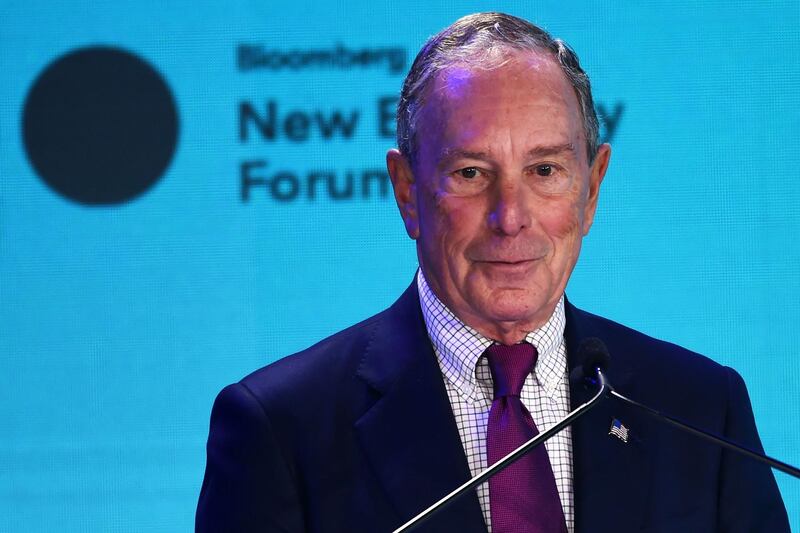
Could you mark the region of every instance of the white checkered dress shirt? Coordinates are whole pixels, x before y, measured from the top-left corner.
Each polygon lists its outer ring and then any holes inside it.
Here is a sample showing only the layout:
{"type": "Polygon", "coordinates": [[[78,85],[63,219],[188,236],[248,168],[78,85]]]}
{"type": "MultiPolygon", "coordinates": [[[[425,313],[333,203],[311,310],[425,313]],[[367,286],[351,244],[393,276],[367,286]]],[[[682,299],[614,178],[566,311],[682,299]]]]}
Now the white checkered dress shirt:
{"type": "MultiPolygon", "coordinates": [[[[486,438],[487,422],[493,398],[492,376],[486,359],[480,356],[493,342],[460,321],[434,294],[419,269],[417,283],[423,315],[431,342],[435,351],[469,465],[473,476],[487,468],[486,438]]],[[[535,371],[525,380],[520,399],[529,411],[540,432],[548,429],[569,413],[569,391],[566,349],[563,336],[565,324],[564,301],[563,295],[552,316],[543,326],[527,335],[526,340],[538,349],[538,357],[535,371]]],[[[555,478],[569,533],[574,532],[574,514],[572,484],[572,449],[570,428],[566,428],[545,443],[555,478]]],[[[477,487],[477,493],[487,527],[491,530],[488,481],[477,487]]]]}

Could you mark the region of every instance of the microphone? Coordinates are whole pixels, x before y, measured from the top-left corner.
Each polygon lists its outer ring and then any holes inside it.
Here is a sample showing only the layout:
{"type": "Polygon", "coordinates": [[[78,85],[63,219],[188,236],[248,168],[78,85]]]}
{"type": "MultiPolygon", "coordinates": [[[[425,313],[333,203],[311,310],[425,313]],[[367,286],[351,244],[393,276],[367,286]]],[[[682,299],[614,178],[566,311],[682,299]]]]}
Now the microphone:
{"type": "Polygon", "coordinates": [[[610,355],[604,342],[596,337],[581,340],[577,352],[578,365],[569,373],[572,387],[585,386],[598,387],[598,391],[590,400],[576,408],[563,419],[546,431],[537,435],[445,496],[394,531],[392,533],[404,533],[415,529],[458,498],[501,471],[592,409],[602,400],[611,396],[624,403],[644,411],[649,415],[689,433],[754,459],[795,477],[800,479],[800,469],[693,426],[628,398],[614,390],[604,373],[610,362],[610,355]]]}
{"type": "Polygon", "coordinates": [[[394,531],[393,533],[402,533],[410,531],[421,525],[430,518],[463,495],[496,474],[503,470],[589,411],[603,399],[609,396],[614,391],[603,372],[609,363],[610,359],[607,349],[602,341],[596,338],[586,338],[579,344],[577,359],[582,362],[570,373],[570,379],[586,384],[599,386],[598,392],[588,401],[575,409],[559,422],[546,431],[538,434],[445,496],[394,531]]]}
{"type": "MultiPolygon", "coordinates": [[[[584,385],[591,385],[593,386],[597,384],[598,372],[602,373],[610,364],[610,355],[604,342],[596,337],[591,337],[582,340],[577,351],[578,357],[580,364],[574,368],[570,374],[570,381],[573,386],[584,385]]],[[[608,384],[609,388],[613,390],[610,384],[608,384]]]]}

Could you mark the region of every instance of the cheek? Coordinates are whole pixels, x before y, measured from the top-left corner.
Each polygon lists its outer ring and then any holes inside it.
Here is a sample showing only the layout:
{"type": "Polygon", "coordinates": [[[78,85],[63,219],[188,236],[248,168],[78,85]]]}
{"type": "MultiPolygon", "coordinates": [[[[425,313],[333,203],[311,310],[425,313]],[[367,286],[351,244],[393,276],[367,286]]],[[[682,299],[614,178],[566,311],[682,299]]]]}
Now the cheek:
{"type": "Polygon", "coordinates": [[[440,194],[432,192],[428,192],[424,197],[422,201],[422,208],[420,212],[422,231],[429,243],[432,243],[439,240],[439,236],[447,232],[448,221],[447,220],[446,211],[442,209],[442,199],[440,194]]]}
{"type": "Polygon", "coordinates": [[[430,252],[442,256],[443,260],[452,265],[459,264],[470,244],[481,236],[481,206],[474,202],[467,199],[455,197],[442,193],[432,195],[429,202],[426,223],[423,230],[430,252]]]}
{"type": "Polygon", "coordinates": [[[539,218],[539,222],[551,239],[557,243],[559,241],[579,239],[582,233],[583,217],[583,206],[575,202],[558,202],[550,205],[548,209],[541,211],[539,218]]]}

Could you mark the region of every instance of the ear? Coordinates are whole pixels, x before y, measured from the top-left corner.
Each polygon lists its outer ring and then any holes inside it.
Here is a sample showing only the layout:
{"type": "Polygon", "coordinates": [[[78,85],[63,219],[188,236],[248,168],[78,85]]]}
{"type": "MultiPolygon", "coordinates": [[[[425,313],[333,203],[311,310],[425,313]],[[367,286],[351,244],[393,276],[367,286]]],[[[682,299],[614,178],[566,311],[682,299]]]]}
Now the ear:
{"type": "Polygon", "coordinates": [[[416,184],[412,170],[407,158],[396,149],[392,149],[387,152],[386,160],[388,172],[393,186],[394,196],[407,232],[410,238],[416,240],[419,236],[419,221],[417,205],[416,184]]]}
{"type": "Polygon", "coordinates": [[[587,235],[592,225],[597,206],[600,187],[609,164],[611,152],[611,148],[608,143],[604,143],[599,148],[590,170],[588,197],[584,210],[583,227],[583,236],[587,235]]]}

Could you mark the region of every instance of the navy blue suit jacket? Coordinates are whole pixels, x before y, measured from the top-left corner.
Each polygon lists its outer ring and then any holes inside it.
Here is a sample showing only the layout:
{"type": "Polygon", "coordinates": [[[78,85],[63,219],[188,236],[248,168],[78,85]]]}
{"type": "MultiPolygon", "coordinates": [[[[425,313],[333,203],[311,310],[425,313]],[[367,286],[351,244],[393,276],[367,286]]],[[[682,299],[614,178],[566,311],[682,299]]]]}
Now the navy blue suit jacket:
{"type": "MultiPolygon", "coordinates": [[[[470,477],[470,472],[439,369],[424,324],[414,283],[391,308],[298,354],[283,358],[221,391],[212,409],[207,465],[196,516],[197,532],[390,532],[470,477]]],[[[789,532],[786,512],[770,469],[687,435],[608,399],[573,426],[575,520],[577,533],[627,532],[789,532]],[[628,443],[609,435],[610,424],[616,417],[631,431],[628,443]]],[[[567,305],[566,339],[570,369],[577,365],[575,349],[581,338],[600,337],[613,355],[608,377],[620,393],[755,449],[761,448],[745,386],[738,374],[703,357],[567,305]]],[[[438,515],[418,531],[424,532],[486,533],[486,529],[476,495],[471,493],[438,515]]],[[[592,392],[572,385],[570,398],[573,408],[590,398],[592,392]]]]}

